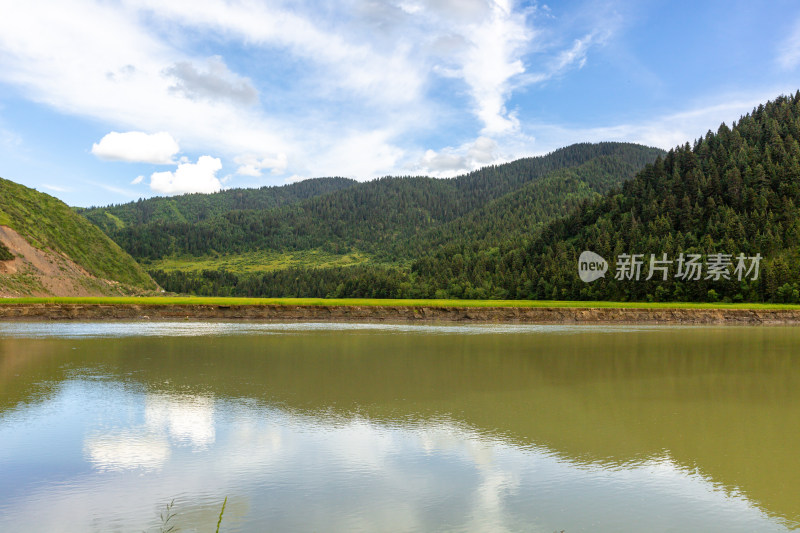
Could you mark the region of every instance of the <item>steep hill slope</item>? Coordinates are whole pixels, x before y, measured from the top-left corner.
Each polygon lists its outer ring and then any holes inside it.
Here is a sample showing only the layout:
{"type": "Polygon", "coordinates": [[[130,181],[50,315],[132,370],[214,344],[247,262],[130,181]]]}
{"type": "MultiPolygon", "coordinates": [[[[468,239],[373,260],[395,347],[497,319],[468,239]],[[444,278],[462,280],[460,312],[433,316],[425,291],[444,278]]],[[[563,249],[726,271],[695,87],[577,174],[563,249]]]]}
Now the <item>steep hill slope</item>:
{"type": "Polygon", "coordinates": [[[550,223],[530,245],[509,247],[490,257],[481,251],[465,254],[456,262],[453,255],[440,254],[433,260],[417,262],[414,269],[420,279],[434,280],[434,287],[453,279],[462,284],[480,282],[495,291],[514,298],[557,299],[794,302],[800,301],[800,92],[759,106],[730,127],[724,124],[695,141],[670,151],[612,194],[580,206],[573,214],[550,223]],[[578,276],[578,256],[585,250],[595,251],[609,262],[609,272],[602,278],[586,284],[578,276]],[[642,266],[640,280],[628,270],[618,276],[618,260],[641,253],[642,266]],[[658,260],[668,260],[649,282],[651,253],[658,260]],[[689,272],[685,262],[697,255],[700,273],[689,272]],[[725,274],[715,274],[715,262],[725,274]],[[741,253],[743,270],[737,273],[741,253]]]}
{"type": "Polygon", "coordinates": [[[45,295],[73,295],[128,294],[157,289],[156,285],[135,261],[97,228],[56,198],[4,179],[0,178],[0,296],[45,295]]]}

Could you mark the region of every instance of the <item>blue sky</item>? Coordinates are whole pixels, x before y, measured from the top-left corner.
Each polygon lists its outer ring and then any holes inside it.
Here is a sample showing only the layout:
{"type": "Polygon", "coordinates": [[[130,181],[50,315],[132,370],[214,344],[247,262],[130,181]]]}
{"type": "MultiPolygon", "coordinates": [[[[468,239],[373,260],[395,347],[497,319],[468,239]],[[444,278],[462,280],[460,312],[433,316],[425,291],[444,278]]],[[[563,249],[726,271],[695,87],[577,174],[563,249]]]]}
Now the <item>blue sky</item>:
{"type": "Polygon", "coordinates": [[[800,89],[800,5],[795,1],[747,2],[616,1],[516,2],[509,0],[295,0],[108,0],[0,1],[0,175],[81,206],[121,203],[144,197],[288,183],[318,176],[344,176],[365,180],[386,175],[452,176],[486,165],[544,153],[575,142],[612,140],[638,142],[668,149],[735,120],[761,102],[800,89]]]}

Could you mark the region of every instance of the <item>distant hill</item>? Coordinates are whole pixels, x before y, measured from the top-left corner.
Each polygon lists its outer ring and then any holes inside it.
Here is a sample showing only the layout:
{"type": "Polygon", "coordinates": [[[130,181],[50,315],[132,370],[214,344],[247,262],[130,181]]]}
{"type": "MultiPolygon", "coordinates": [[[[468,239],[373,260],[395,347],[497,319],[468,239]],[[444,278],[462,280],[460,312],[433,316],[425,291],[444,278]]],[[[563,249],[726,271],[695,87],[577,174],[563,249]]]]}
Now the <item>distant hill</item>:
{"type": "Polygon", "coordinates": [[[98,229],[58,199],[0,177],[0,296],[133,294],[157,289],[155,282],[132,258],[98,229]]]}
{"type": "Polygon", "coordinates": [[[154,260],[170,256],[200,256],[220,254],[238,254],[260,250],[278,252],[318,249],[337,254],[364,252],[388,261],[409,260],[416,257],[418,249],[433,246],[459,228],[458,220],[465,216],[463,224],[480,224],[484,234],[495,216],[506,216],[507,231],[528,231],[537,224],[566,212],[577,200],[601,193],[629,178],[647,162],[652,162],[661,150],[623,143],[575,144],[544,156],[486,168],[452,179],[437,179],[422,177],[389,177],[363,183],[328,179],[308,181],[289,186],[259,189],[254,191],[234,190],[214,195],[189,195],[172,199],[156,199],[106,208],[88,210],[83,213],[136,258],[154,260]],[[181,206],[190,203],[204,206],[205,212],[214,216],[188,216],[181,206]],[[166,205],[174,205],[175,216],[133,216],[146,211],[166,211],[166,205]],[[246,194],[250,202],[236,204],[229,199],[246,194]],[[515,195],[526,200],[516,204],[509,195],[515,195]],[[496,201],[496,210],[486,211],[487,205],[496,201]],[[230,209],[233,204],[247,207],[230,209]],[[258,203],[268,207],[252,207],[258,203]]]}
{"type": "MultiPolygon", "coordinates": [[[[188,195],[171,199],[153,199],[112,207],[86,210],[82,213],[100,226],[127,251],[146,264],[158,281],[171,291],[212,294],[287,295],[307,296],[348,295],[347,279],[360,276],[367,280],[387,275],[396,280],[409,276],[409,265],[455,244],[476,249],[493,249],[501,243],[522,244],[548,222],[571,211],[582,201],[594,199],[634,176],[645,164],[653,162],[664,151],[628,143],[576,144],[542,156],[489,167],[451,179],[419,177],[388,177],[364,183],[312,179],[295,185],[247,191],[234,190],[214,195],[188,195]],[[236,195],[247,195],[252,206],[259,201],[267,208],[226,209],[236,195]],[[209,216],[185,216],[189,205],[202,205],[209,216]],[[134,213],[168,212],[167,206],[177,211],[173,216],[151,215],[138,217],[134,213]],[[302,195],[294,188],[305,184],[302,195]]],[[[406,281],[402,289],[384,290],[385,282],[371,282],[368,295],[386,296],[409,290],[406,281]]]]}
{"type": "Polygon", "coordinates": [[[641,150],[640,146],[603,144],[594,147],[614,148],[577,165],[570,165],[551,171],[483,204],[450,221],[418,233],[407,240],[397,244],[396,249],[401,250],[405,249],[410,256],[417,259],[458,243],[462,246],[485,248],[497,247],[501,242],[513,241],[519,243],[529,240],[547,222],[571,212],[583,201],[597,198],[632,177],[645,165],[664,153],[655,149],[641,150]]]}
{"type": "Polygon", "coordinates": [[[127,227],[169,222],[194,224],[235,210],[265,210],[292,203],[322,194],[347,188],[357,184],[355,180],[344,178],[318,178],[284,186],[263,187],[256,189],[231,189],[209,194],[188,194],[170,197],[158,197],[106,207],[78,208],[76,210],[108,233],[127,227]]]}

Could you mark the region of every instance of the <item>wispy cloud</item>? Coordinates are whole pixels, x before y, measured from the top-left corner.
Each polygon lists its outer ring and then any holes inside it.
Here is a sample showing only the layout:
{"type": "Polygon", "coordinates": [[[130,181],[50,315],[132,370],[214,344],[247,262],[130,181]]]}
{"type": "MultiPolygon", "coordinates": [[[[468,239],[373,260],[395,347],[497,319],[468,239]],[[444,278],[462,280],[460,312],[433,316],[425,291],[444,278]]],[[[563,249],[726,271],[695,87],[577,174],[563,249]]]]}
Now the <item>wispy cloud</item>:
{"type": "Polygon", "coordinates": [[[47,184],[42,184],[42,187],[46,189],[58,192],[70,192],[73,190],[72,189],[65,187],[55,185],[47,184]]]}
{"type": "Polygon", "coordinates": [[[511,0],[408,0],[398,1],[344,0],[330,4],[232,0],[189,1],[123,0],[117,4],[93,0],[65,0],[56,4],[42,0],[30,0],[9,7],[10,16],[0,17],[0,80],[22,89],[29,98],[67,114],[101,121],[125,137],[103,138],[91,151],[105,159],[165,164],[174,161],[177,146],[131,135],[157,131],[180,141],[180,149],[194,157],[204,153],[235,167],[234,177],[343,175],[363,179],[400,172],[419,164],[435,173],[461,166],[468,170],[490,160],[469,155],[471,143],[493,141],[493,156],[529,139],[515,109],[507,107],[514,91],[585,64],[592,47],[603,43],[600,32],[582,32],[578,37],[547,44],[536,26],[535,8],[524,7],[511,0]],[[431,133],[464,124],[469,119],[473,125],[459,136],[459,146],[446,148],[453,140],[431,141],[431,133]],[[208,53],[210,43],[232,55],[208,53]],[[539,50],[535,64],[531,64],[533,49],[539,50]],[[200,35],[205,45],[195,46],[200,35]]]}
{"type": "Polygon", "coordinates": [[[143,197],[142,194],[132,190],[114,186],[109,184],[100,182],[92,181],[86,181],[87,184],[93,187],[97,187],[104,190],[114,194],[120,196],[134,200],[143,197]]]}
{"type": "Polygon", "coordinates": [[[538,124],[531,132],[538,139],[543,139],[529,155],[538,155],[577,142],[591,142],[612,141],[633,142],[662,148],[668,150],[703,136],[710,130],[715,133],[723,121],[729,125],[751,111],[758,105],[787,92],[777,89],[753,92],[748,94],[735,94],[718,96],[713,103],[696,103],[693,107],[674,113],[658,115],[640,122],[619,124],[593,128],[568,128],[554,124],[538,124]]]}
{"type": "Polygon", "coordinates": [[[280,174],[285,170],[288,164],[287,158],[285,154],[278,154],[273,157],[260,158],[257,156],[247,155],[237,156],[234,160],[238,167],[236,173],[240,175],[255,177],[261,176],[264,170],[271,169],[273,174],[280,174]]]}
{"type": "Polygon", "coordinates": [[[16,133],[12,131],[6,129],[0,128],[0,144],[8,148],[15,149],[19,148],[22,144],[22,138],[16,133]]]}
{"type": "Polygon", "coordinates": [[[462,59],[461,72],[465,82],[469,85],[471,94],[476,104],[475,112],[483,124],[483,132],[489,134],[503,133],[519,128],[519,120],[505,108],[505,103],[511,92],[511,80],[526,71],[521,56],[533,36],[533,32],[526,25],[525,14],[512,13],[510,2],[497,2],[492,5],[490,14],[485,22],[469,25],[464,28],[465,37],[469,37],[469,44],[462,59]]]}
{"type": "Polygon", "coordinates": [[[14,5],[13,16],[0,18],[0,67],[0,79],[24,88],[30,98],[66,113],[100,120],[118,129],[156,132],[164,131],[181,140],[188,150],[201,150],[211,147],[226,154],[235,154],[244,151],[257,153],[269,147],[271,153],[285,147],[285,142],[274,131],[281,130],[262,114],[243,108],[227,99],[215,100],[208,97],[192,99],[174,90],[176,78],[164,73],[180,61],[203,62],[172,47],[155,32],[136,23],[138,13],[111,4],[71,0],[55,4],[34,1],[14,5]]]}
{"type": "MultiPolygon", "coordinates": [[[[247,43],[252,46],[280,47],[296,59],[307,61],[312,74],[330,74],[322,88],[335,87],[358,92],[362,98],[388,100],[397,102],[412,100],[418,96],[423,81],[401,50],[377,51],[368,43],[350,40],[346,32],[327,30],[318,23],[320,6],[287,6],[277,1],[258,3],[239,1],[209,0],[201,3],[185,0],[162,2],[155,0],[128,1],[130,8],[149,11],[153,16],[187,27],[202,28],[216,35],[247,43]]],[[[331,14],[340,18],[339,8],[334,7],[331,14]]]]}
{"type": "Polygon", "coordinates": [[[716,132],[720,124],[724,122],[730,125],[762,103],[786,91],[775,89],[742,94],[730,94],[717,97],[718,103],[699,102],[679,112],[657,115],[639,122],[623,123],[591,128],[568,127],[555,123],[539,123],[526,127],[520,132],[502,137],[502,145],[489,137],[482,137],[455,147],[446,147],[437,151],[428,150],[406,168],[408,173],[423,174],[435,177],[450,177],[465,173],[483,166],[511,161],[518,158],[541,155],[574,143],[613,141],[638,143],[668,150],[703,136],[709,130],[716,132]]]}
{"type": "Polygon", "coordinates": [[[792,70],[800,64],[800,19],[795,24],[791,33],[787,38],[782,41],[777,52],[777,62],[779,66],[786,70],[792,70]]]}

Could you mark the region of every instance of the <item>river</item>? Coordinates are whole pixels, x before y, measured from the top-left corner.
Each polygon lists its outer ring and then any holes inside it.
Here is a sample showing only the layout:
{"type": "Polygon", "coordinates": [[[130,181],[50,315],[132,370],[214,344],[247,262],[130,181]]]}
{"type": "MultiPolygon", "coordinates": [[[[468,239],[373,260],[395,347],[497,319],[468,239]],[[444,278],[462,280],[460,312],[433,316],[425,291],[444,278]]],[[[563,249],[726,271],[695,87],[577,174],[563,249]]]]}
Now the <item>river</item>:
{"type": "Polygon", "coordinates": [[[158,531],[166,517],[181,531],[215,531],[223,501],[227,498],[220,531],[587,531],[788,531],[800,529],[800,327],[732,327],[320,324],[320,323],[131,322],[0,322],[0,531],[158,531]]]}

